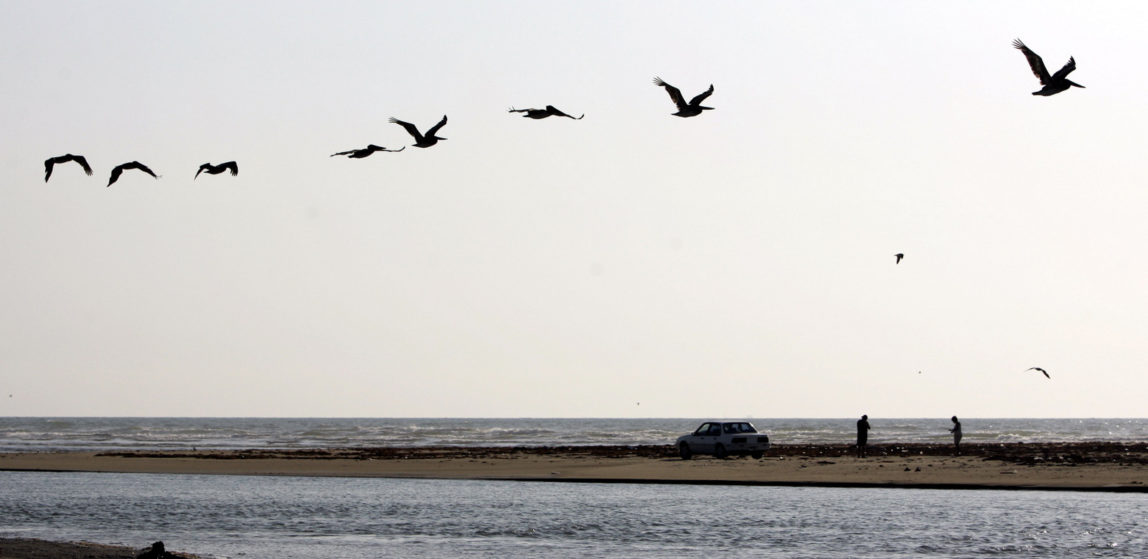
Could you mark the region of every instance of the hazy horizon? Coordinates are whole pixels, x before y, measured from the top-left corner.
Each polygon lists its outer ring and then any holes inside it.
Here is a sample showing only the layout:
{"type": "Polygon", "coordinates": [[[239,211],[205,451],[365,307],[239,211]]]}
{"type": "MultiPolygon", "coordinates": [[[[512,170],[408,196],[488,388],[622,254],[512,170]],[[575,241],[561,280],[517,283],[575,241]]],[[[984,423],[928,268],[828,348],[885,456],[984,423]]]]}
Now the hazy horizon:
{"type": "Polygon", "coordinates": [[[1148,116],[1141,98],[1148,76],[1132,69],[1148,58],[1144,3],[997,2],[733,2],[704,7],[690,2],[253,2],[4,2],[0,170],[0,417],[788,417],[1143,418],[1148,301],[1146,260],[1148,116]],[[1072,80],[1085,86],[1044,98],[1015,38],[1039,54],[1052,72],[1074,57],[1072,80]],[[710,112],[682,119],[655,75],[692,97],[714,84],[710,112]],[[391,116],[427,128],[447,114],[438,145],[421,150],[391,116]],[[67,153],[85,155],[95,175],[65,163],[44,183],[44,159],[67,153]],[[585,119],[530,119],[507,111],[548,105],[585,119]],[[330,155],[370,144],[407,149],[354,160],[330,155]],[[111,167],[135,159],[161,177],[131,171],[106,188],[111,167]],[[195,175],[199,164],[238,161],[239,175],[195,175]]]}

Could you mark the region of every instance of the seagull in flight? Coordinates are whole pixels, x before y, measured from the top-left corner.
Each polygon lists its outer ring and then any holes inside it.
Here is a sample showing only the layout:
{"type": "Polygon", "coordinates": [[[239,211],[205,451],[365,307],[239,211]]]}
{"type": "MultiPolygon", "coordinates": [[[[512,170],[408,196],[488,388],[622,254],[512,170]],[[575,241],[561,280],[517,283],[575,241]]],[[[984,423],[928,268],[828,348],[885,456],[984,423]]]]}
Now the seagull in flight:
{"type": "Polygon", "coordinates": [[[1043,374],[1046,378],[1051,378],[1049,374],[1042,368],[1038,367],[1032,367],[1028,369],[1026,369],[1026,371],[1030,370],[1034,370],[1039,372],[1043,374]]]}
{"type": "Polygon", "coordinates": [[[52,174],[54,165],[73,161],[79,164],[87,175],[92,175],[92,170],[84,157],[79,155],[65,154],[65,155],[53,157],[44,161],[45,169],[45,182],[47,182],[52,174]]]}
{"type": "Polygon", "coordinates": [[[574,117],[565,113],[551,105],[547,105],[544,109],[515,109],[512,107],[508,112],[515,113],[526,113],[522,117],[534,119],[543,119],[552,116],[560,116],[570,118],[575,120],[579,120],[583,118],[584,114],[578,117],[574,117]]]}
{"type": "Polygon", "coordinates": [[[1073,57],[1059,70],[1050,76],[1041,57],[1034,52],[1018,39],[1015,39],[1012,44],[1014,48],[1020,49],[1025,56],[1034,74],[1043,86],[1041,90],[1032,93],[1032,95],[1051,96],[1073,87],[1085,88],[1085,87],[1067,79],[1068,74],[1076,69],[1076,64],[1073,57]]]}
{"type": "Polygon", "coordinates": [[[132,161],[114,167],[111,173],[109,182],[107,186],[109,187],[118,180],[123,171],[135,169],[150,175],[154,178],[158,178],[154,172],[144,165],[136,161],[132,161]]]}
{"type": "Polygon", "coordinates": [[[896,260],[894,264],[899,264],[904,257],[904,253],[897,253],[894,255],[896,260]]]}
{"type": "Polygon", "coordinates": [[[715,91],[712,83],[706,91],[696,96],[687,103],[685,101],[680,90],[664,81],[659,77],[655,77],[653,82],[657,85],[665,88],[678,110],[679,111],[672,115],[685,118],[699,115],[705,110],[712,110],[712,107],[702,106],[701,103],[715,91]]]}
{"type": "Polygon", "coordinates": [[[213,165],[209,163],[205,163],[200,166],[193,180],[198,178],[199,174],[203,172],[214,175],[229,171],[232,176],[236,176],[238,173],[238,167],[236,161],[230,161],[217,165],[213,165]]]}
{"type": "Polygon", "coordinates": [[[397,150],[393,150],[380,146],[369,144],[366,148],[349,150],[332,154],[331,157],[340,156],[346,156],[349,158],[366,158],[377,151],[388,152],[400,152],[404,150],[405,146],[397,150]]]}
{"type": "Polygon", "coordinates": [[[415,147],[425,148],[433,146],[440,140],[445,140],[448,138],[439,137],[435,134],[447,123],[447,117],[445,114],[440,121],[434,126],[427,130],[426,134],[421,134],[413,124],[399,120],[393,117],[389,119],[389,122],[401,125],[416,141],[415,147]]]}

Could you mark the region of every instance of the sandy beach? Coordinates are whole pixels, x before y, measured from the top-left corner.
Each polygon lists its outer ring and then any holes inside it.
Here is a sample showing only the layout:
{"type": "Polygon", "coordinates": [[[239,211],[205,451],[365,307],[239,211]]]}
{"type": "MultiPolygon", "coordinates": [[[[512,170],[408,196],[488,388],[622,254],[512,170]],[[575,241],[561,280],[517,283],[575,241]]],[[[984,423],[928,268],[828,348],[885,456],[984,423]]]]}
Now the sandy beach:
{"type": "MultiPolygon", "coordinates": [[[[117,546],[88,542],[55,542],[36,539],[16,538],[0,538],[0,558],[8,559],[133,559],[148,549],[147,545],[140,548],[117,546]]],[[[198,556],[171,550],[167,550],[168,555],[188,559],[196,559],[198,556]]]]}
{"type": "Polygon", "coordinates": [[[701,456],[686,461],[677,457],[672,446],[635,446],[368,448],[345,449],[134,452],[63,452],[0,454],[0,471],[64,471],[241,475],[324,476],[543,481],[781,485],[864,487],[1030,489],[1145,492],[1148,479],[1148,443],[1094,443],[965,445],[961,456],[953,456],[951,445],[906,445],[871,447],[869,458],[856,459],[850,445],[777,445],[761,460],[742,458],[723,459],[701,456]]]}

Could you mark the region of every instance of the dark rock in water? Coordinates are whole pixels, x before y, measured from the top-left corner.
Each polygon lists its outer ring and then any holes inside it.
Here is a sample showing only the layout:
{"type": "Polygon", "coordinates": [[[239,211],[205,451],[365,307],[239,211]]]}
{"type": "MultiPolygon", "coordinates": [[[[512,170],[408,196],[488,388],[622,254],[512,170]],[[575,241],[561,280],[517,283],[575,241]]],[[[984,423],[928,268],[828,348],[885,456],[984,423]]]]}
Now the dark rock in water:
{"type": "Polygon", "coordinates": [[[152,544],[150,549],[137,555],[137,559],[164,559],[173,556],[166,553],[164,545],[162,541],[157,541],[152,544]]]}

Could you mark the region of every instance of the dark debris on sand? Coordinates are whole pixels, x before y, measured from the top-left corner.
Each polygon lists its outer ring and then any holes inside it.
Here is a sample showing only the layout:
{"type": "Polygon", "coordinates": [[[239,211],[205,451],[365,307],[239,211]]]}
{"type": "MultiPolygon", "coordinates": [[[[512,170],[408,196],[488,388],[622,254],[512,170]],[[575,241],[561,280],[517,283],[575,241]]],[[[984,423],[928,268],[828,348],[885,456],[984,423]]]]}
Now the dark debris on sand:
{"type": "MultiPolygon", "coordinates": [[[[99,456],[170,458],[228,459],[341,459],[362,460],[445,459],[502,459],[529,456],[542,456],[600,458],[677,458],[677,449],[672,445],[580,445],[571,446],[461,447],[377,447],[322,449],[270,449],[187,451],[140,451],[105,453],[99,456]]],[[[961,455],[1028,465],[1048,464],[1070,466],[1080,464],[1148,465],[1148,442],[1076,442],[1072,443],[967,443],[961,446],[961,455]]],[[[850,444],[775,444],[766,455],[776,457],[846,457],[855,455],[855,446],[850,444]]],[[[885,444],[868,446],[870,457],[952,456],[954,451],[952,444],[885,444]]]]}

